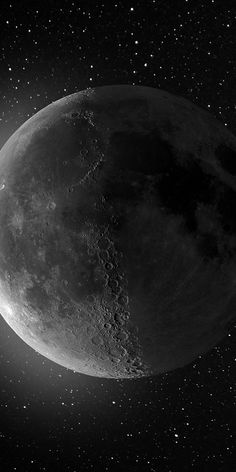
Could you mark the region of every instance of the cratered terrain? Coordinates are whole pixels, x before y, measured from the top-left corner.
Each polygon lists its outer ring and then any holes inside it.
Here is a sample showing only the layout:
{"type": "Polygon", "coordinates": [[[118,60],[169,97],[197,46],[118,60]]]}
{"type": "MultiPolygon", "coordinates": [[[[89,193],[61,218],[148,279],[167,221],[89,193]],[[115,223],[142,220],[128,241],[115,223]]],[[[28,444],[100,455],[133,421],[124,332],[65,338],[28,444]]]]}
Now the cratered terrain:
{"type": "Polygon", "coordinates": [[[236,137],[206,111],[186,100],[161,90],[140,86],[118,85],[88,89],[58,100],[37,113],[19,128],[1,149],[0,160],[0,312],[12,329],[32,348],[58,364],[87,375],[119,379],[129,379],[158,374],[184,366],[211,348],[223,338],[235,317],[236,301],[236,137]]]}

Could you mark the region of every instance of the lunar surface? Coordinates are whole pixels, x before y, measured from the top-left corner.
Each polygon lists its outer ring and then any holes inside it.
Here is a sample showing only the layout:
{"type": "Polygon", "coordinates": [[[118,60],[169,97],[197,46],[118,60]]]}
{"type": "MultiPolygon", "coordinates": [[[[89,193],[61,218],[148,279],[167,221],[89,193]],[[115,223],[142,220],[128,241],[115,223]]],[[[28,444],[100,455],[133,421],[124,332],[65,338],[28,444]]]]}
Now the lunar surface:
{"type": "Polygon", "coordinates": [[[235,317],[236,295],[236,139],[224,126],[208,113],[187,100],[164,91],[140,86],[118,85],[88,89],[58,100],[37,113],[15,132],[0,151],[0,312],[12,329],[33,349],[62,366],[87,375],[119,379],[133,379],[166,372],[186,365],[211,348],[225,336],[235,317]]]}

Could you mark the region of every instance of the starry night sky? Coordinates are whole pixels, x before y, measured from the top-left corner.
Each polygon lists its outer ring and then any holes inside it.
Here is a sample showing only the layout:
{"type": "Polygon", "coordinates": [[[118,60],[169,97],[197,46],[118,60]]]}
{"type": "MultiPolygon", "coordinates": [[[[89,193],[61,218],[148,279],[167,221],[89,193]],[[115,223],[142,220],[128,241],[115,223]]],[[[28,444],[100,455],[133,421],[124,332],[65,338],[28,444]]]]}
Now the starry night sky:
{"type": "MultiPolygon", "coordinates": [[[[187,367],[156,377],[133,381],[113,381],[76,374],[48,360],[26,345],[0,317],[0,466],[4,472],[52,471],[75,472],[97,471],[120,472],[232,471],[236,460],[234,447],[236,422],[235,401],[236,330],[233,326],[228,335],[219,345],[187,367]]],[[[208,110],[236,134],[236,0],[170,0],[100,1],[96,0],[76,1],[65,0],[17,1],[1,0],[0,26],[0,148],[16,129],[41,108],[66,95],[91,87],[115,84],[129,84],[151,86],[181,95],[208,110]]]]}

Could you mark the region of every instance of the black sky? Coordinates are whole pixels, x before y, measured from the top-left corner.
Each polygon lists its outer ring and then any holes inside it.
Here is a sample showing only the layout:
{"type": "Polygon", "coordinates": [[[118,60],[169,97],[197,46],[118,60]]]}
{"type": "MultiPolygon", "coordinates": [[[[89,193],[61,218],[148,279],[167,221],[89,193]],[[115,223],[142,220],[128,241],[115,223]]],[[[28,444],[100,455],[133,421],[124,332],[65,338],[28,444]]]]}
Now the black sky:
{"type": "MultiPolygon", "coordinates": [[[[233,470],[236,460],[234,447],[236,422],[235,411],[235,391],[236,329],[232,328],[228,336],[210,352],[185,368],[161,376],[135,381],[119,381],[103,380],[73,373],[39,356],[17,336],[0,317],[0,467],[4,472],[19,471],[66,471],[70,472],[105,471],[149,472],[202,471],[228,472],[233,470]]],[[[72,1],[66,0],[16,1],[12,2],[1,0],[0,21],[0,147],[19,126],[37,111],[55,100],[88,87],[115,84],[133,84],[161,88],[187,98],[211,112],[236,134],[236,0],[198,0],[72,1]]]]}

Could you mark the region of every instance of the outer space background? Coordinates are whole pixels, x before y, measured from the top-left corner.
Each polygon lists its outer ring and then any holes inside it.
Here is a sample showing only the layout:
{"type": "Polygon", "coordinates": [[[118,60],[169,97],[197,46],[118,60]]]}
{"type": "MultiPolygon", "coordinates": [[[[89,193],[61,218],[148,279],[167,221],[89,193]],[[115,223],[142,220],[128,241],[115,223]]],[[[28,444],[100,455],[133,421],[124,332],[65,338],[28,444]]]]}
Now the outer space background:
{"type": "MultiPolygon", "coordinates": [[[[131,381],[119,381],[95,378],[72,372],[48,360],[26,345],[0,317],[0,467],[3,472],[53,471],[74,472],[101,471],[151,472],[202,471],[229,472],[233,470],[236,459],[234,447],[236,426],[235,403],[236,330],[233,326],[227,337],[212,350],[184,368],[156,377],[131,381]]],[[[209,111],[234,133],[236,132],[236,0],[135,0],[131,1],[95,0],[78,1],[64,0],[19,1],[1,0],[0,19],[0,148],[17,128],[40,109],[63,96],[91,87],[115,84],[132,84],[161,88],[189,99],[209,111]]]]}

